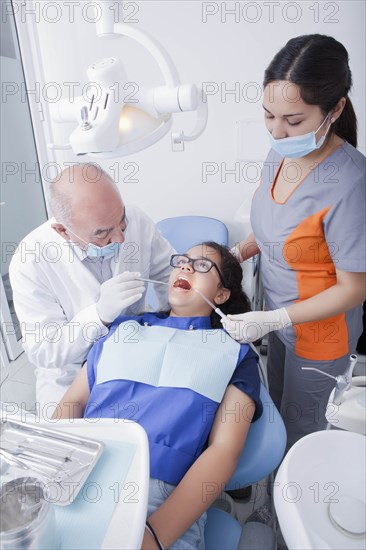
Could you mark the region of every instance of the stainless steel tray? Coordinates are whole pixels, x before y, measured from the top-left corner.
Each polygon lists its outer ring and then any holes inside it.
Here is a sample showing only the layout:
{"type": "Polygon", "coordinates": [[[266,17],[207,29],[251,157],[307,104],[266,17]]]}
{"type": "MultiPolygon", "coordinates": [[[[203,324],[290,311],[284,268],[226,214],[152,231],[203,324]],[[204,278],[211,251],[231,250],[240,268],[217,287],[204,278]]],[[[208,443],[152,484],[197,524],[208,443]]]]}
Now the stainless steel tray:
{"type": "Polygon", "coordinates": [[[88,476],[103,452],[105,446],[103,442],[78,436],[74,436],[67,433],[10,420],[0,421],[0,441],[1,475],[3,482],[19,477],[29,476],[39,478],[46,488],[48,499],[55,504],[63,506],[70,504],[76,498],[88,476]]]}

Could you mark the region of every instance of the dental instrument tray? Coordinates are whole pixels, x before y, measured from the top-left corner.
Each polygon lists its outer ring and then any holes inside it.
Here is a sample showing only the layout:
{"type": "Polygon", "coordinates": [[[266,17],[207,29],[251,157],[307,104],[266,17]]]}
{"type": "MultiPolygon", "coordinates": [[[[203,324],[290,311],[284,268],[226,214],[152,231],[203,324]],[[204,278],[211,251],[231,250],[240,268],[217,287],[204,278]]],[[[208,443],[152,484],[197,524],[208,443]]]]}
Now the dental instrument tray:
{"type": "Polygon", "coordinates": [[[83,486],[87,478],[102,454],[105,446],[103,442],[62,432],[12,420],[1,420],[0,425],[0,441],[1,473],[2,483],[18,477],[30,476],[38,478],[46,488],[48,499],[56,505],[65,506],[73,502],[83,486]]]}

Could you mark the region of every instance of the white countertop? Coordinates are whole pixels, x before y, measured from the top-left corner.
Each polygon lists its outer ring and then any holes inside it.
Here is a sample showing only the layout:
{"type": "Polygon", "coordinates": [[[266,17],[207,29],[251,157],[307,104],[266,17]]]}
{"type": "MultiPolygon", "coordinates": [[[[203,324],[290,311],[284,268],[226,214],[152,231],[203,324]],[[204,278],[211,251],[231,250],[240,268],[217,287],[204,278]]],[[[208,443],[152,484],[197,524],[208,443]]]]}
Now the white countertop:
{"type": "MultiPolygon", "coordinates": [[[[132,460],[129,466],[123,473],[123,483],[119,483],[116,478],[112,485],[108,482],[104,488],[101,480],[101,490],[111,493],[112,490],[115,507],[111,519],[107,518],[108,524],[100,549],[127,549],[136,550],[141,547],[146,519],[149,487],[149,457],[148,440],[145,432],[140,425],[130,420],[110,419],[69,419],[44,423],[36,422],[38,427],[70,433],[72,435],[83,436],[91,439],[103,441],[108,450],[108,442],[112,443],[127,444],[134,447],[132,460]]],[[[109,461],[119,460],[115,450],[109,453],[109,461]]],[[[3,419],[20,421],[19,418],[3,415],[3,419]]],[[[31,424],[35,421],[28,415],[26,424],[31,424]]],[[[99,525],[90,518],[91,528],[99,525]]],[[[63,528],[67,524],[67,517],[63,517],[63,528]]],[[[68,505],[63,509],[67,512],[68,505]]]]}

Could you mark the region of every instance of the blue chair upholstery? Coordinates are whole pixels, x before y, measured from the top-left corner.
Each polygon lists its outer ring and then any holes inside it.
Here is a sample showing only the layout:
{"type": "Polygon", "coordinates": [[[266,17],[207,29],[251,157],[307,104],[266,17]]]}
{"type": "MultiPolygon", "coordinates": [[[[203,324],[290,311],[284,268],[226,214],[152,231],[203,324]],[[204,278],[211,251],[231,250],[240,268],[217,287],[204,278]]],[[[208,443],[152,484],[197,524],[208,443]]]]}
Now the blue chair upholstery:
{"type": "Polygon", "coordinates": [[[241,455],[236,469],[232,477],[225,488],[229,490],[245,487],[254,483],[262,479],[271,473],[278,465],[281,461],[284,455],[287,439],[285,426],[279,413],[267,391],[263,384],[261,384],[260,397],[263,404],[263,415],[257,420],[251,424],[244,449],[241,455]]]}
{"type": "MultiPolygon", "coordinates": [[[[258,420],[251,424],[243,451],[236,469],[225,489],[236,489],[245,487],[266,477],[278,466],[284,455],[286,444],[286,430],[282,419],[272,400],[263,384],[261,384],[260,396],[263,404],[263,414],[258,420]]],[[[248,548],[266,550],[267,546],[259,544],[257,539],[253,546],[246,545],[245,538],[245,529],[255,525],[248,524],[243,528],[233,517],[221,510],[210,508],[208,512],[208,517],[205,532],[205,544],[206,550],[235,550],[239,548],[248,548]]],[[[266,526],[262,526],[261,538],[267,540],[272,548],[273,534],[272,530],[266,526]]]]}
{"type": "Polygon", "coordinates": [[[239,522],[230,515],[222,510],[215,508],[210,508],[207,513],[207,522],[205,530],[205,550],[237,550],[242,531],[242,527],[239,522]]]}
{"type": "Polygon", "coordinates": [[[201,216],[178,216],[180,217],[166,218],[156,224],[162,234],[172,245],[178,253],[182,253],[193,246],[205,241],[213,241],[228,246],[228,230],[224,223],[214,218],[201,216]]]}

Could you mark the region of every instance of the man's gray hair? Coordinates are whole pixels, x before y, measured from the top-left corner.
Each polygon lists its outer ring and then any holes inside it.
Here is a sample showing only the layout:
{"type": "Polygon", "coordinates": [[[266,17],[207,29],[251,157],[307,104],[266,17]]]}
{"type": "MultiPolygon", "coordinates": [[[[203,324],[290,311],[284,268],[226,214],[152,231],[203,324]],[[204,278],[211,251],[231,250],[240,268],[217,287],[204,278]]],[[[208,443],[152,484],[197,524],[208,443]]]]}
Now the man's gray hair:
{"type": "Polygon", "coordinates": [[[51,183],[49,191],[49,199],[51,210],[57,222],[67,225],[71,218],[71,206],[72,204],[71,197],[67,194],[61,191],[57,187],[57,179],[51,183]]]}

